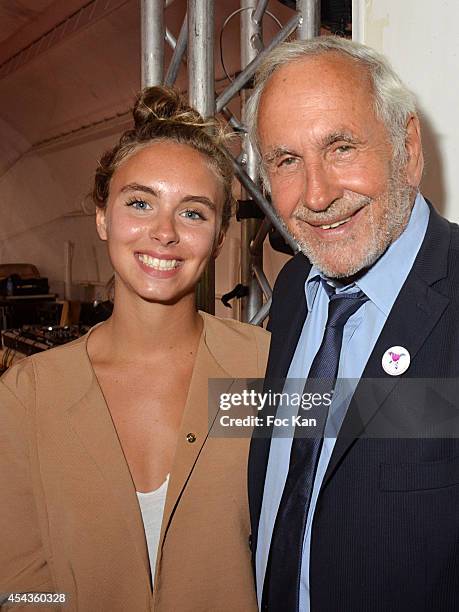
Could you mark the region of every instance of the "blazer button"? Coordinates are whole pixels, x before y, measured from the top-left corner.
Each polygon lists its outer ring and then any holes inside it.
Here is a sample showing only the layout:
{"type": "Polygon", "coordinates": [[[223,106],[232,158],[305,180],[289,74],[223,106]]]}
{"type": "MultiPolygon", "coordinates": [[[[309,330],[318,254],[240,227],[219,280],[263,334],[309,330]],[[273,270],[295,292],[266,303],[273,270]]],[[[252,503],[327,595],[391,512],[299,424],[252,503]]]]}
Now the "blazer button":
{"type": "Polygon", "coordinates": [[[190,432],[190,433],[187,434],[186,438],[189,443],[194,443],[196,440],[196,436],[195,434],[190,432]]]}

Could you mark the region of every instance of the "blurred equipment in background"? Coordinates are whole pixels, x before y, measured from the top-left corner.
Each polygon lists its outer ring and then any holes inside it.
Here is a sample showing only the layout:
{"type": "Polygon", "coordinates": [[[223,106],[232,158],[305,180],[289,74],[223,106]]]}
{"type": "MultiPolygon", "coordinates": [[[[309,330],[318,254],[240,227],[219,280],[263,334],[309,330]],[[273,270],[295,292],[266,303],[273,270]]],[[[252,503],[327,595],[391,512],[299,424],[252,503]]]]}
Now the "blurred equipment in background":
{"type": "Polygon", "coordinates": [[[35,265],[27,263],[11,263],[9,264],[0,264],[0,280],[8,277],[12,275],[18,275],[22,278],[26,279],[39,277],[40,275],[38,270],[35,265]]]}
{"type": "Polygon", "coordinates": [[[114,305],[111,301],[87,303],[60,301],[56,301],[35,305],[34,316],[34,324],[28,323],[12,329],[4,329],[1,333],[3,350],[1,351],[0,368],[0,374],[15,362],[27,356],[53,348],[74,340],[85,334],[94,325],[107,319],[111,314],[114,305]]]}
{"type": "Polygon", "coordinates": [[[0,281],[0,294],[7,296],[23,296],[46,295],[49,293],[49,288],[48,279],[43,277],[29,278],[22,278],[17,274],[12,274],[6,278],[5,278],[0,281]]]}
{"type": "Polygon", "coordinates": [[[32,264],[0,264],[0,295],[5,296],[16,296],[45,295],[49,295],[49,288],[48,279],[40,276],[38,269],[32,264]]]}
{"type": "Polygon", "coordinates": [[[23,325],[39,323],[39,309],[45,302],[55,302],[57,295],[49,293],[48,279],[41,276],[35,265],[27,263],[0,264],[0,327],[4,330],[8,328],[17,328],[23,325]]]}
{"type": "MultiPolygon", "coordinates": [[[[77,323],[79,319],[79,304],[64,300],[62,301],[51,301],[38,304],[36,310],[36,324],[44,326],[66,326],[77,323]],[[72,306],[72,314],[71,311],[71,304],[72,306]]],[[[27,323],[31,324],[32,320],[27,323]]]]}
{"type": "Polygon", "coordinates": [[[110,301],[81,302],[66,300],[56,300],[56,295],[49,293],[48,279],[40,276],[38,269],[32,264],[0,264],[0,318],[2,342],[2,350],[0,354],[0,373],[4,371],[13,363],[24,357],[61,345],[76,339],[87,332],[91,326],[107,319],[111,314],[114,304],[110,301]]]}
{"type": "Polygon", "coordinates": [[[96,301],[89,303],[84,302],[80,304],[79,324],[89,328],[104,320],[108,319],[111,315],[113,310],[113,302],[109,300],[103,301],[96,301]]]}
{"type": "MultiPolygon", "coordinates": [[[[82,329],[79,325],[62,327],[58,326],[24,326],[20,329],[6,330],[2,332],[2,341],[4,349],[9,349],[25,356],[44,351],[66,343],[76,339],[88,329],[82,329]]],[[[5,352],[4,359],[6,359],[5,352]]]]}

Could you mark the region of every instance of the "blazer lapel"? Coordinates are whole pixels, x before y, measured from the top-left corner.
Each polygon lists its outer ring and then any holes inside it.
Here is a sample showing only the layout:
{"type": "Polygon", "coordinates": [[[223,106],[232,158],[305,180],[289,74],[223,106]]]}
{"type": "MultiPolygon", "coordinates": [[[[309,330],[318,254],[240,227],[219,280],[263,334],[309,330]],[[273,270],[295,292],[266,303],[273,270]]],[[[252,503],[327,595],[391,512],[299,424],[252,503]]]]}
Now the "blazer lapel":
{"type": "MultiPolygon", "coordinates": [[[[305,282],[312,266],[301,252],[289,261],[277,280],[274,292],[276,301],[275,310],[270,311],[270,318],[267,329],[272,332],[271,342],[264,387],[265,393],[269,390],[276,392],[282,391],[283,381],[286,377],[302,330],[307,313],[307,306],[305,292],[305,282]]],[[[269,457],[273,424],[267,426],[263,425],[255,427],[252,437],[249,450],[248,475],[249,505],[252,531],[251,542],[252,554],[254,563],[258,532],[258,523],[261,510],[267,466],[269,457]]],[[[265,416],[276,412],[277,406],[272,406],[264,412],[265,416]]]]}
{"type": "Polygon", "coordinates": [[[267,380],[286,378],[307,313],[307,308],[305,292],[305,282],[310,270],[311,265],[301,252],[286,264],[292,266],[283,284],[288,285],[288,293],[285,291],[288,301],[284,301],[284,297],[278,294],[283,293],[283,285],[279,289],[276,296],[278,304],[275,312],[270,312],[270,318],[267,328],[270,332],[273,327],[273,332],[266,374],[267,380]]]}
{"type": "MultiPolygon", "coordinates": [[[[229,373],[217,362],[206,343],[204,327],[197,354],[177,443],[177,448],[172,470],[172,476],[169,483],[163,517],[159,548],[161,550],[176,508],[197,460],[208,436],[219,409],[218,397],[212,397],[212,386],[208,392],[208,380],[214,378],[221,379],[230,377],[229,373]]],[[[228,379],[228,389],[232,383],[232,379],[228,379]]]]}
{"type": "MultiPolygon", "coordinates": [[[[414,370],[415,356],[426,341],[450,301],[446,296],[435,291],[430,285],[446,276],[450,234],[449,225],[431,208],[431,215],[426,236],[410,273],[391,311],[363,372],[362,379],[381,379],[381,384],[371,383],[371,393],[365,380],[360,381],[352,399],[341,428],[323,481],[322,489],[326,484],[344,456],[387,397],[403,376],[391,376],[385,373],[381,364],[383,354],[392,346],[402,346],[407,348],[411,357],[411,369],[414,370]]],[[[408,369],[406,378],[411,374],[408,369]]]]}
{"type": "Polygon", "coordinates": [[[103,395],[87,356],[86,363],[81,365],[89,371],[89,388],[84,396],[70,407],[69,414],[72,426],[84,446],[93,459],[107,484],[107,489],[113,497],[116,507],[123,514],[130,539],[133,543],[138,554],[139,564],[139,569],[143,568],[148,586],[151,592],[148,553],[145,538],[142,519],[136,495],[135,488],[118,436],[103,395]]]}
{"type": "MultiPolygon", "coordinates": [[[[295,302],[296,308],[276,328],[276,334],[272,338],[266,374],[263,387],[264,392],[270,391],[274,393],[282,392],[283,385],[304,324],[306,308],[306,300],[303,292],[295,302]]],[[[264,483],[270,448],[273,423],[267,425],[255,426],[253,433],[249,453],[249,485],[251,504],[260,509],[261,505],[264,483]]],[[[269,405],[264,411],[265,422],[268,415],[276,414],[277,405],[269,405]]]]}

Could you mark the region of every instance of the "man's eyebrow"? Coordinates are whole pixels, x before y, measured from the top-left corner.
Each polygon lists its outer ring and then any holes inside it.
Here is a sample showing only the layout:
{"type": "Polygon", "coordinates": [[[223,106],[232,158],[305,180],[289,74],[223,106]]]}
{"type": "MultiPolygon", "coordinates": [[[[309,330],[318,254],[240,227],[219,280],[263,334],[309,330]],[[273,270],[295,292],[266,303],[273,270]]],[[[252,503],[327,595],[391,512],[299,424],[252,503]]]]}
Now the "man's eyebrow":
{"type": "Polygon", "coordinates": [[[266,163],[271,163],[280,157],[284,155],[288,155],[297,156],[298,154],[293,151],[285,146],[278,146],[268,150],[267,152],[263,157],[263,161],[266,163]]]}
{"type": "Polygon", "coordinates": [[[332,133],[325,136],[322,141],[322,146],[326,147],[337,142],[345,142],[351,144],[357,144],[362,142],[352,134],[348,132],[344,131],[336,131],[332,133]]]}
{"type": "Polygon", "coordinates": [[[130,183],[122,187],[121,192],[122,193],[124,193],[134,191],[139,191],[150,194],[151,195],[156,196],[158,195],[157,191],[152,188],[148,186],[136,183],[130,183]]]}

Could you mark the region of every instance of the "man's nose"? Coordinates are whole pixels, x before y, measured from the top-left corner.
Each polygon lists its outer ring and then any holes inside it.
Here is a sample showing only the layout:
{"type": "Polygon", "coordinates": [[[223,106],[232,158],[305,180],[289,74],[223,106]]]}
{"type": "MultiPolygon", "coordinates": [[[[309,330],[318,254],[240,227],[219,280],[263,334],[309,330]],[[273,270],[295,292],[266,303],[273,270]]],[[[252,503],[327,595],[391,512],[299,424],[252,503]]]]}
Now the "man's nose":
{"type": "Polygon", "coordinates": [[[343,191],[337,178],[320,162],[306,166],[304,192],[303,198],[305,206],[310,210],[317,212],[321,212],[327,209],[331,203],[343,195],[343,191]]]}
{"type": "Polygon", "coordinates": [[[177,243],[179,239],[175,216],[173,213],[165,212],[161,211],[152,221],[149,230],[150,238],[159,242],[160,244],[165,246],[177,243]]]}

